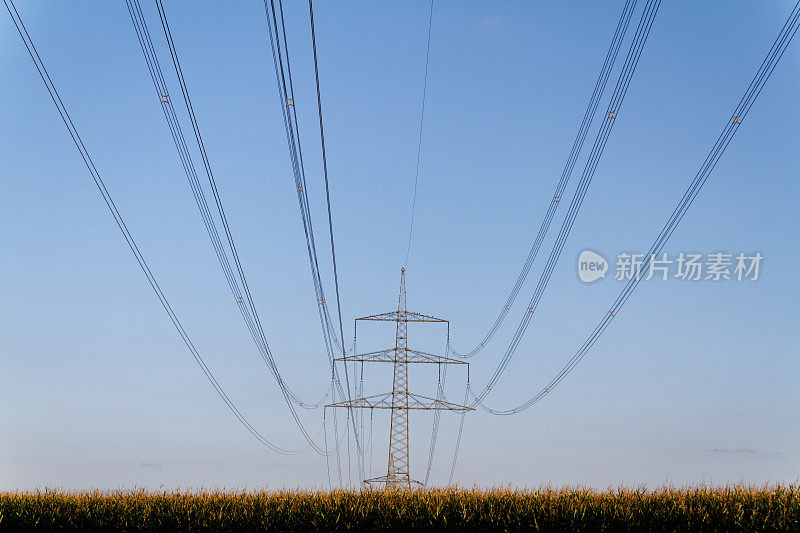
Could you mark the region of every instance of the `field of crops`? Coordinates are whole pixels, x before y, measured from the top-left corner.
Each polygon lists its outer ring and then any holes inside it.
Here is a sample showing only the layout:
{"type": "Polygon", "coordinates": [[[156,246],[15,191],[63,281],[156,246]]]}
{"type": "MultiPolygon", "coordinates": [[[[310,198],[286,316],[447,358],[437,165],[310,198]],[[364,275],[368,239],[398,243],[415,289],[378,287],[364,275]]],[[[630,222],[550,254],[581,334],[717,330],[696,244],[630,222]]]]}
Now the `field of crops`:
{"type": "Polygon", "coordinates": [[[0,493],[0,531],[56,530],[61,531],[280,531],[284,532],[335,531],[578,531],[800,531],[800,485],[786,487],[666,488],[654,491],[621,489],[601,492],[587,489],[542,489],[533,491],[452,489],[409,492],[309,492],[293,491],[232,493],[218,492],[103,492],[76,493],[49,491],[33,493],[0,493]]]}

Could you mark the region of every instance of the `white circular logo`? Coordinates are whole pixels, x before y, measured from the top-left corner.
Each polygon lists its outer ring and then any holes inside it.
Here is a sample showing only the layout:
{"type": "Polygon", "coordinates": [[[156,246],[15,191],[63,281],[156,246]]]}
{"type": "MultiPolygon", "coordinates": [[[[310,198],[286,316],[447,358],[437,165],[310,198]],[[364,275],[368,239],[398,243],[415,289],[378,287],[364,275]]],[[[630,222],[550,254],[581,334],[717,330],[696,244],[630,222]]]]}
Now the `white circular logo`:
{"type": "Polygon", "coordinates": [[[578,262],[578,274],[581,281],[585,283],[590,283],[605,277],[605,274],[608,269],[608,263],[601,255],[589,250],[585,250],[579,255],[578,262]]]}

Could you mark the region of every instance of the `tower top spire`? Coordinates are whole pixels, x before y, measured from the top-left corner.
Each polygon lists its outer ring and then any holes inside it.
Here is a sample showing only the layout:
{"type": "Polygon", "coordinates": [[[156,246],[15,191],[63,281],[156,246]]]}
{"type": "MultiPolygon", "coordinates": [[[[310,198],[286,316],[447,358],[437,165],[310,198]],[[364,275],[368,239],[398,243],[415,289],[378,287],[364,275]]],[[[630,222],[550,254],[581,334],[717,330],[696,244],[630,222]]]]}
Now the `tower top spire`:
{"type": "Polygon", "coordinates": [[[401,278],[400,291],[398,305],[398,311],[401,315],[405,315],[407,310],[406,307],[406,296],[405,273],[405,269],[404,266],[401,270],[401,278]]]}

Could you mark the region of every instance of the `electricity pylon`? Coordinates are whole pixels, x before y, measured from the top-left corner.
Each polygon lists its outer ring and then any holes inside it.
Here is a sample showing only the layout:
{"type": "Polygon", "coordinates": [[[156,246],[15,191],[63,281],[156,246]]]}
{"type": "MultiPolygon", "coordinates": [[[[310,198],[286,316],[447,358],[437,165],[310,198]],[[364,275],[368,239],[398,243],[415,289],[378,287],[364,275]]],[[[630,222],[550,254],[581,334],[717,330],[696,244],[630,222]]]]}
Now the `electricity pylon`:
{"type": "Polygon", "coordinates": [[[422,484],[409,476],[409,410],[438,410],[459,411],[474,410],[473,408],[409,392],[408,381],[408,364],[419,363],[440,364],[463,364],[469,366],[466,361],[431,354],[408,348],[407,341],[407,326],[409,322],[432,323],[443,323],[449,325],[449,321],[431,316],[407,311],[406,304],[405,269],[402,269],[400,290],[397,311],[357,318],[356,325],[360,321],[396,321],[396,340],[394,348],[336,358],[334,361],[372,363],[380,362],[393,363],[393,388],[391,393],[372,395],[332,404],[325,407],[333,407],[369,409],[391,409],[387,475],[364,480],[364,483],[388,489],[409,488],[422,484]]]}

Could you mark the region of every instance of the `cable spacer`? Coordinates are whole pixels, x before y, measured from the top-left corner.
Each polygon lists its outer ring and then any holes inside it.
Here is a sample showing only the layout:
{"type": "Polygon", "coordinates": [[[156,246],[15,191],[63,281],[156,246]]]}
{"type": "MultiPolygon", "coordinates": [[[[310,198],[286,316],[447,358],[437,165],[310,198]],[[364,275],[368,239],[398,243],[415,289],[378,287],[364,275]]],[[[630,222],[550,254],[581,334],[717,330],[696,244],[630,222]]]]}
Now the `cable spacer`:
{"type": "Polygon", "coordinates": [[[534,311],[534,307],[529,307],[528,310],[528,312],[532,313],[534,311]]]}
{"type": "Polygon", "coordinates": [[[741,115],[735,115],[737,116],[733,116],[733,123],[736,124],[740,124],[741,122],[741,115]]]}
{"type": "Polygon", "coordinates": [[[293,98],[287,98],[287,106],[294,106],[293,98]]]}
{"type": "Polygon", "coordinates": [[[613,317],[615,316],[615,312],[613,311],[614,310],[610,311],[610,316],[613,317]]]}
{"type": "Polygon", "coordinates": [[[298,192],[302,192],[303,188],[302,185],[297,187],[298,192]]]}
{"type": "Polygon", "coordinates": [[[324,304],[324,298],[321,299],[319,299],[318,302],[321,306],[322,305],[324,304]]]}
{"type": "Polygon", "coordinates": [[[608,118],[613,119],[615,119],[615,111],[613,110],[609,110],[608,113],[608,118]]]}
{"type": "Polygon", "coordinates": [[[558,196],[554,196],[554,202],[558,202],[560,201],[560,197],[558,196]]]}
{"type": "Polygon", "coordinates": [[[243,303],[243,301],[242,297],[237,297],[237,303],[243,303]]]}
{"type": "Polygon", "coordinates": [[[165,103],[169,102],[169,95],[167,94],[161,94],[160,97],[161,103],[165,103]]]}

